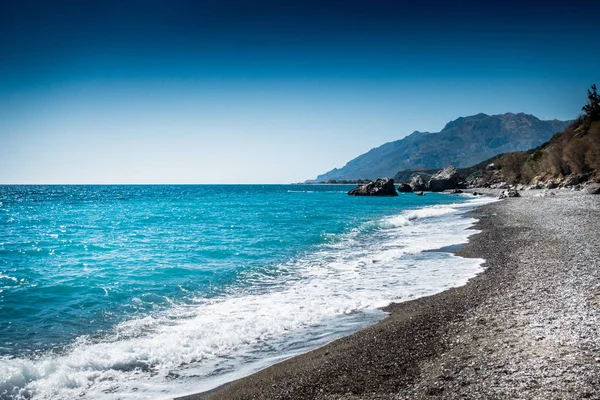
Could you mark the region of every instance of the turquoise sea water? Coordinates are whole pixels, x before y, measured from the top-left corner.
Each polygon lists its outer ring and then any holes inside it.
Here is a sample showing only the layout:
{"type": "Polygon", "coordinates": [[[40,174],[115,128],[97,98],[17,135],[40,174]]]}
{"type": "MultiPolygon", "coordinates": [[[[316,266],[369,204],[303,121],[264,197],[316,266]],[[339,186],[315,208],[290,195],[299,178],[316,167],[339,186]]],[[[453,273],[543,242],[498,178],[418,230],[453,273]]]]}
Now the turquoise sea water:
{"type": "Polygon", "coordinates": [[[462,212],[489,200],[430,193],[423,197],[407,194],[392,198],[347,197],[346,192],[354,186],[330,185],[203,185],[195,186],[0,186],[0,398],[160,398],[207,389],[276,361],[327,342],[377,320],[384,314],[376,309],[392,302],[430,294],[464,282],[480,270],[481,260],[466,260],[434,249],[465,242],[473,221],[462,212]]]}

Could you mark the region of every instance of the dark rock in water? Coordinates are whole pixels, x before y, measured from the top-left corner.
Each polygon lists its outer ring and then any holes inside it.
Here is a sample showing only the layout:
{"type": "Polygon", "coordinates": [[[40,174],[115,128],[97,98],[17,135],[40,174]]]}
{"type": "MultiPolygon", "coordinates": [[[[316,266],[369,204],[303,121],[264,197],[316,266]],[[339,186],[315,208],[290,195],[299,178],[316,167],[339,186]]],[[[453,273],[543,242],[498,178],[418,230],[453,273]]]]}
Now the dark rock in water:
{"type": "Polygon", "coordinates": [[[429,181],[428,186],[429,190],[436,192],[457,188],[459,180],[458,171],[454,166],[449,166],[443,170],[433,175],[429,181]]]}
{"type": "Polygon", "coordinates": [[[585,188],[586,192],[590,194],[600,194],[600,183],[591,183],[593,184],[588,184],[585,188]]]}
{"type": "Polygon", "coordinates": [[[416,195],[420,196],[424,196],[424,192],[422,191],[418,191],[414,193],[416,193],[416,195]]]}
{"type": "Polygon", "coordinates": [[[461,194],[464,192],[460,189],[453,189],[448,193],[453,194],[461,194]]]}
{"type": "Polygon", "coordinates": [[[394,180],[390,178],[380,178],[375,181],[365,185],[360,185],[354,189],[348,192],[349,195],[360,196],[398,196],[394,184],[394,180]]]}
{"type": "Polygon", "coordinates": [[[403,193],[409,193],[413,192],[413,190],[411,186],[407,184],[403,183],[399,185],[398,186],[398,192],[403,193]]]}
{"type": "Polygon", "coordinates": [[[416,175],[412,177],[410,182],[409,185],[412,189],[414,191],[422,191],[427,189],[426,185],[421,175],[416,175]]]}
{"type": "Polygon", "coordinates": [[[476,191],[475,190],[472,194],[474,195],[472,196],[476,196],[481,195],[483,194],[476,191]]]}
{"type": "Polygon", "coordinates": [[[503,191],[499,197],[499,199],[503,199],[511,197],[521,197],[520,195],[516,189],[509,189],[504,191],[503,191]]]}

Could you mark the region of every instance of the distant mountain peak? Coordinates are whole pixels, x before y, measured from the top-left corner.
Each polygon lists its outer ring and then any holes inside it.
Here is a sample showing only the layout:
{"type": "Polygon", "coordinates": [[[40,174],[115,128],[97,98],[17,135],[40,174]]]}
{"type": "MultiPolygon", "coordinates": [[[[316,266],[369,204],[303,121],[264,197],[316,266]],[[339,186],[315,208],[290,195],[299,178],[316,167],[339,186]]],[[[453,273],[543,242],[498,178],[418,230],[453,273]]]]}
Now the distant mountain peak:
{"type": "Polygon", "coordinates": [[[441,131],[432,133],[415,131],[402,139],[384,144],[367,152],[351,160],[342,168],[336,168],[317,177],[315,181],[367,179],[374,179],[382,177],[393,177],[398,171],[416,168],[442,168],[452,164],[458,167],[468,167],[501,153],[527,150],[538,146],[550,139],[552,135],[563,130],[571,121],[543,121],[534,116],[520,112],[491,115],[480,113],[472,116],[460,117],[447,123],[441,131]]]}
{"type": "Polygon", "coordinates": [[[480,113],[475,115],[464,117],[460,117],[454,120],[447,123],[441,131],[445,131],[453,128],[456,126],[469,122],[477,121],[482,120],[489,117],[489,115],[482,113],[480,113]]]}

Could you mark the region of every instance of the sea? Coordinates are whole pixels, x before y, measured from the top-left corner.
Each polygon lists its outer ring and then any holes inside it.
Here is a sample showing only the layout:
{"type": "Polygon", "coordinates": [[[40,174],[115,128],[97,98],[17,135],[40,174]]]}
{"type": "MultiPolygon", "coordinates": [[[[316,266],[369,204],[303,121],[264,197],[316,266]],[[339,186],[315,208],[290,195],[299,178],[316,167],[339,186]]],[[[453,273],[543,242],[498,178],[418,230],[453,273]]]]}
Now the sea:
{"type": "Polygon", "coordinates": [[[432,294],[463,284],[482,270],[483,259],[465,259],[452,254],[449,250],[467,242],[476,221],[468,211],[488,202],[490,198],[432,193],[421,196],[401,194],[397,197],[348,197],[349,185],[153,185],[27,186],[0,186],[0,399],[166,399],[210,389],[349,334],[385,318],[384,306],[432,294]]]}

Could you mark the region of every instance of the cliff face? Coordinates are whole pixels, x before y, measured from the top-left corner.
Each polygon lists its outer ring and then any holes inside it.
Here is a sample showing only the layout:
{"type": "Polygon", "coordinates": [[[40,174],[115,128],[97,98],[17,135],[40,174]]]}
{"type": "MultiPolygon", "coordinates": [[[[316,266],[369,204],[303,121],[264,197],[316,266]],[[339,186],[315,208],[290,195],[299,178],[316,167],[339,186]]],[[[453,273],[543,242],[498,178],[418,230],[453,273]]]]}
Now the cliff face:
{"type": "Polygon", "coordinates": [[[434,133],[416,131],[401,140],[387,143],[364,154],[350,161],[342,168],[330,171],[317,177],[315,181],[322,181],[346,179],[374,179],[380,177],[393,177],[398,171],[416,168],[440,169],[450,165],[461,167],[468,167],[501,153],[527,150],[538,146],[547,141],[556,133],[566,128],[570,121],[543,121],[531,115],[507,113],[493,116],[482,114],[466,117],[462,117],[448,123],[440,132],[434,133]]]}

